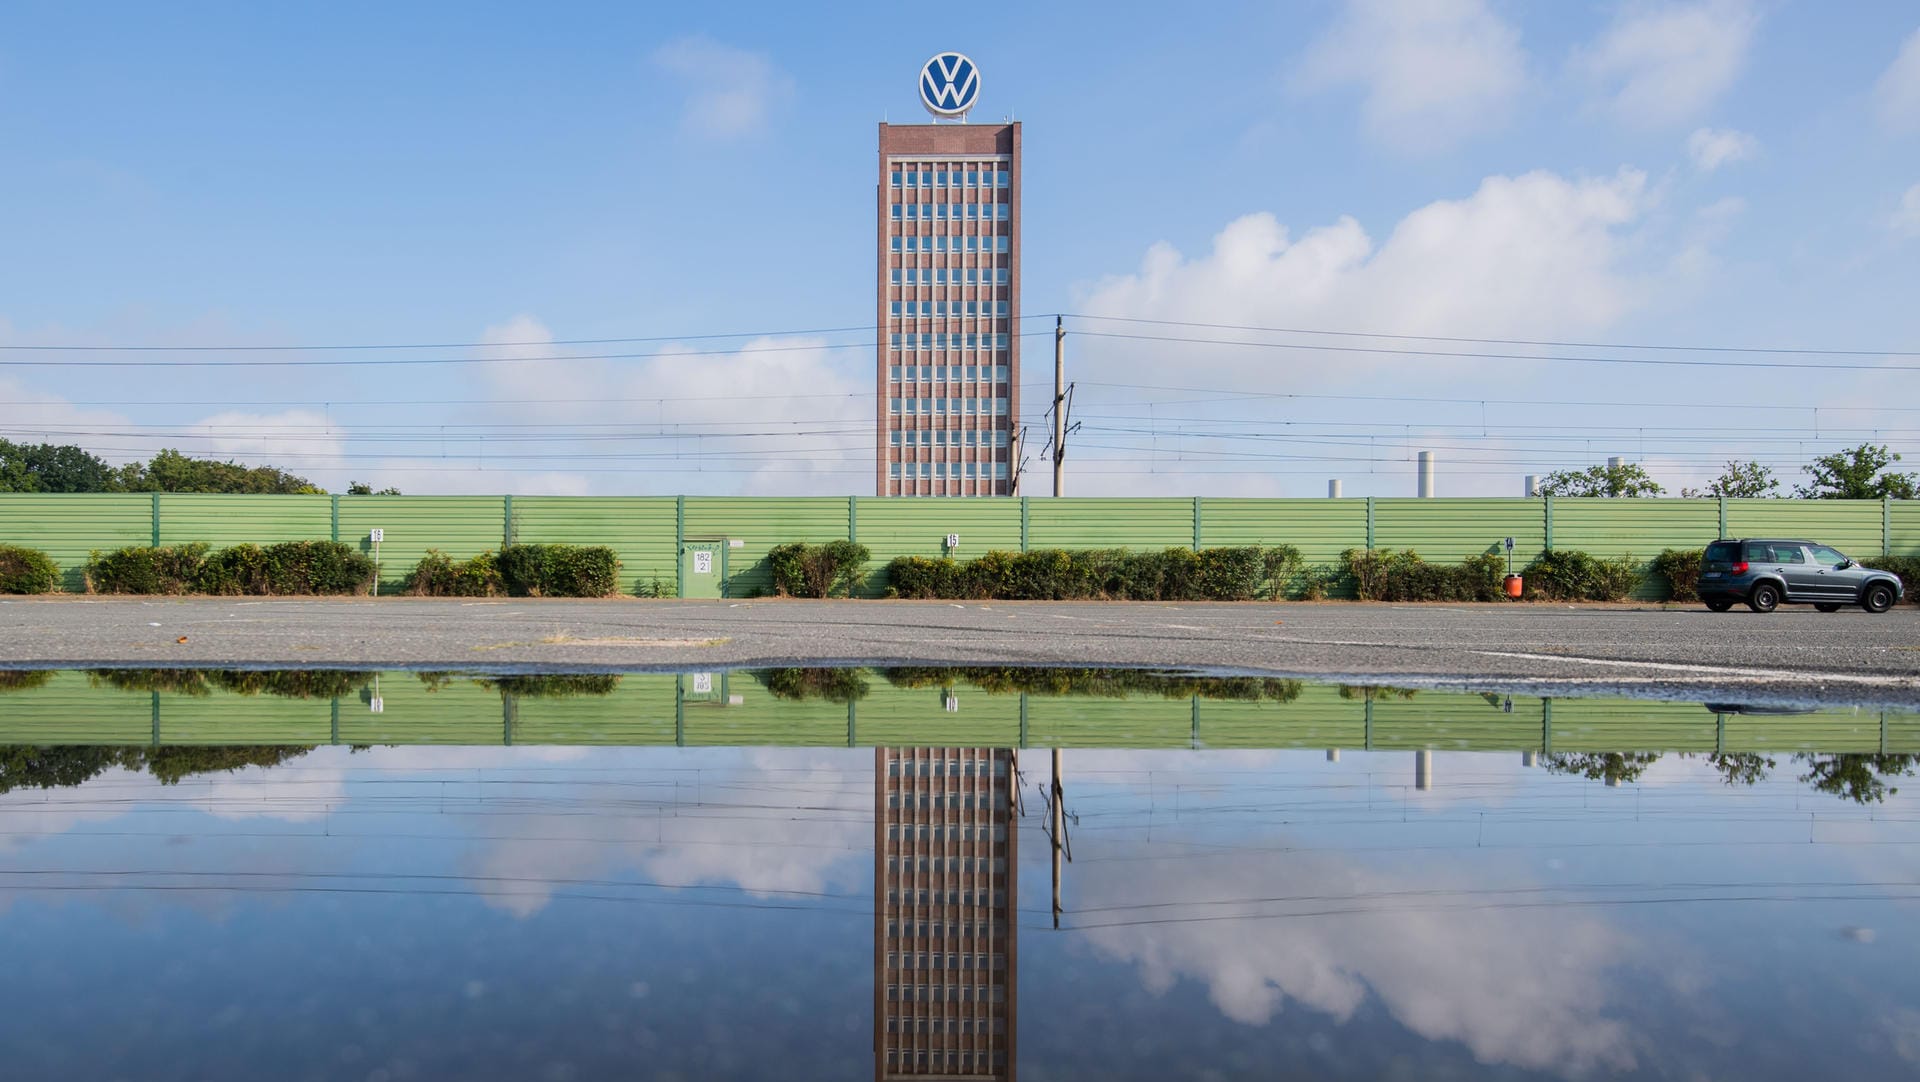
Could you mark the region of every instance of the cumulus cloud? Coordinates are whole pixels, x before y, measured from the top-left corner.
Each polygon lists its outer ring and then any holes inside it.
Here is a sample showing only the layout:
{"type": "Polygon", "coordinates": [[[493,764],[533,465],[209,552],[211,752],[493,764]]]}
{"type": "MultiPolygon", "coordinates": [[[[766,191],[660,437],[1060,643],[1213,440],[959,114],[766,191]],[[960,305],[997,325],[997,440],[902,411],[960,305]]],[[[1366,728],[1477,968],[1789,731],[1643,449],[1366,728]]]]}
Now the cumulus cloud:
{"type": "Polygon", "coordinates": [[[1895,60],[1876,82],[1876,96],[1882,120],[1891,128],[1907,131],[1920,130],[1920,30],[1916,30],[1906,38],[1895,60]]]}
{"type": "Polygon", "coordinates": [[[1758,141],[1752,135],[1735,130],[1702,127],[1692,132],[1687,144],[1689,156],[1695,168],[1702,173],[1710,173],[1725,165],[1749,159],[1758,152],[1758,141]]]}
{"type": "Polygon", "coordinates": [[[1362,95],[1362,117],[1369,134],[1390,145],[1411,150],[1432,150],[1501,125],[1527,81],[1527,61],[1518,30],[1495,14],[1483,0],[1350,0],[1341,14],[1308,51],[1296,86],[1305,92],[1357,86],[1362,95]]]}
{"type": "Polygon", "coordinates": [[[1636,126],[1659,127],[1681,123],[1700,114],[1732,86],[1743,68],[1760,16],[1750,0],[1705,0],[1699,3],[1665,4],[1634,3],[1625,6],[1598,41],[1575,54],[1574,66],[1594,83],[1607,109],[1623,122],[1636,126]]]}
{"type": "Polygon", "coordinates": [[[725,140],[751,135],[764,129],[773,112],[793,96],[794,81],[765,54],[736,48],[697,35],[679,38],[657,49],[652,58],[655,65],[675,78],[686,94],[681,123],[688,134],[699,138],[725,140]]]}
{"type": "Polygon", "coordinates": [[[1920,237],[1920,184],[1916,184],[1904,193],[1890,223],[1896,233],[1909,237],[1920,237]]]}

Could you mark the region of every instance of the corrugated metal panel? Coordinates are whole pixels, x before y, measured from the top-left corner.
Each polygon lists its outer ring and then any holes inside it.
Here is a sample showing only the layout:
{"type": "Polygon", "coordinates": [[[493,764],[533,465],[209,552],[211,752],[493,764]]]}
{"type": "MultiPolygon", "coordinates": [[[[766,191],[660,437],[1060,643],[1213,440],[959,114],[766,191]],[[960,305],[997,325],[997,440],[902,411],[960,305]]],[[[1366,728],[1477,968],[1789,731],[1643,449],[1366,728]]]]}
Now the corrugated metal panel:
{"type": "Polygon", "coordinates": [[[331,497],[322,495],[161,494],[160,499],[160,544],[168,546],[204,542],[216,549],[244,543],[264,545],[288,541],[325,540],[331,537],[331,497]]]}
{"type": "Polygon", "coordinates": [[[623,593],[647,593],[656,581],[666,592],[664,596],[673,596],[677,576],[676,501],[674,497],[515,497],[512,502],[515,542],[589,546],[604,545],[613,548],[622,562],[619,590],[623,593]]]}
{"type": "Polygon", "coordinates": [[[145,494],[0,494],[0,541],[37,549],[48,554],[62,571],[64,589],[76,592],[84,589],[82,574],[91,550],[110,551],[127,546],[152,544],[152,497],[145,494]]]}
{"type": "MultiPolygon", "coordinates": [[[[1664,549],[1700,549],[1719,535],[1719,502],[1710,499],[1594,498],[1556,498],[1553,503],[1555,549],[1582,551],[1594,556],[1614,557],[1631,554],[1647,564],[1664,549]]],[[[1667,585],[1643,569],[1643,577],[1633,597],[1648,600],[1662,600],[1667,594],[1667,585]]]]}
{"type": "Polygon", "coordinates": [[[1727,528],[1729,537],[1768,537],[1803,538],[1835,547],[1851,555],[1872,556],[1882,552],[1883,507],[1880,501],[1740,499],[1728,501],[1727,528]]]}
{"type": "Polygon", "coordinates": [[[1730,752],[1787,752],[1878,753],[1881,737],[1880,713],[1845,710],[1778,716],[1740,714],[1725,716],[1725,749],[1730,752]]]}
{"type": "Polygon", "coordinates": [[[742,697],[741,705],[687,702],[684,707],[684,743],[689,746],[846,746],[848,742],[848,706],[823,700],[785,701],[776,699],[749,677],[737,673],[729,684],[732,693],[742,697]]]}
{"type": "Polygon", "coordinates": [[[382,676],[378,686],[384,709],[376,715],[370,709],[373,688],[363,688],[359,697],[340,699],[339,741],[344,744],[498,745],[505,740],[505,722],[501,692],[470,678],[458,677],[444,684],[430,683],[411,673],[389,673],[382,676]]]}
{"type": "Polygon", "coordinates": [[[1375,500],[1375,549],[1411,549],[1430,562],[1452,563],[1489,553],[1504,554],[1503,539],[1511,535],[1515,540],[1514,561],[1518,571],[1545,549],[1544,500],[1523,498],[1447,499],[1388,498],[1375,500]]]}
{"type": "Polygon", "coordinates": [[[623,674],[611,694],[549,697],[517,696],[514,701],[513,740],[516,744],[595,745],[672,745],[675,741],[675,714],[677,677],[671,674],[623,674]]]}
{"type": "Polygon", "coordinates": [[[1410,699],[1382,698],[1373,702],[1370,748],[1374,750],[1409,749],[1460,750],[1528,749],[1538,747],[1541,725],[1538,700],[1515,701],[1513,713],[1503,710],[1504,697],[1469,695],[1435,695],[1423,692],[1410,699]]]}
{"type": "Polygon", "coordinates": [[[856,704],[855,739],[859,745],[1018,747],[1020,736],[1020,696],[988,693],[971,684],[962,683],[953,688],[957,710],[948,712],[943,691],[939,687],[909,688],[892,685],[876,675],[871,693],[856,704]]]}
{"type": "Polygon", "coordinates": [[[943,542],[948,533],[959,534],[960,545],[952,554],[959,560],[973,559],[991,550],[1020,551],[1020,508],[1018,499],[992,499],[937,497],[919,498],[873,498],[861,498],[857,505],[857,540],[872,550],[873,562],[867,592],[871,597],[884,594],[887,584],[881,569],[894,558],[905,556],[937,558],[947,554],[943,542]]]}
{"type": "Polygon", "coordinates": [[[1711,752],[1715,748],[1717,717],[1698,704],[1598,699],[1555,699],[1552,707],[1551,750],[1555,752],[1623,752],[1670,751],[1711,752]]]}
{"type": "Polygon", "coordinates": [[[437,549],[458,560],[501,547],[505,528],[504,497],[432,496],[361,496],[340,498],[340,539],[370,554],[369,531],[375,527],[383,530],[380,576],[383,590],[397,589],[406,579],[429,548],[437,549]]]}
{"type": "Polygon", "coordinates": [[[1265,701],[1253,702],[1201,699],[1199,703],[1199,747],[1214,749],[1241,748],[1358,748],[1365,742],[1364,708],[1359,704],[1337,698],[1330,687],[1303,688],[1301,698],[1290,702],[1265,701]]]}
{"type": "Polygon", "coordinates": [[[1101,698],[1085,696],[1056,697],[1028,695],[1028,747],[1095,748],[1148,748],[1191,747],[1193,736],[1193,706],[1191,698],[1101,698]]]}
{"type": "Polygon", "coordinates": [[[217,691],[207,696],[161,693],[160,698],[160,736],[162,743],[199,745],[326,744],[332,740],[332,699],[301,699],[217,691]]]}
{"type": "Polygon", "coordinates": [[[687,497],[685,501],[685,533],[688,538],[724,538],[743,541],[742,547],[730,549],[726,555],[727,577],[726,596],[735,598],[768,595],[774,590],[765,558],[771,547],[792,542],[814,543],[847,538],[849,522],[847,498],[687,497]]]}
{"type": "Polygon", "coordinates": [[[1366,501],[1362,499],[1249,499],[1209,498],[1202,500],[1202,543],[1203,547],[1294,545],[1309,565],[1337,565],[1343,550],[1366,547],[1366,501]]]}
{"type": "Polygon", "coordinates": [[[1067,497],[1063,498],[1029,498],[1028,549],[1058,548],[1073,549],[1126,548],[1146,550],[1191,546],[1194,539],[1192,499],[1067,497]]]}
{"type": "Polygon", "coordinates": [[[1890,530],[1890,553],[1900,555],[1920,555],[1920,502],[1910,501],[1893,501],[1888,511],[1890,530]]]}
{"type": "Polygon", "coordinates": [[[152,700],[150,694],[93,687],[85,672],[63,671],[54,673],[43,686],[0,693],[0,744],[146,745],[152,742],[152,700]]]}
{"type": "Polygon", "coordinates": [[[1886,751],[1891,754],[1920,754],[1920,715],[1890,712],[1882,715],[1882,724],[1885,731],[1886,751]]]}

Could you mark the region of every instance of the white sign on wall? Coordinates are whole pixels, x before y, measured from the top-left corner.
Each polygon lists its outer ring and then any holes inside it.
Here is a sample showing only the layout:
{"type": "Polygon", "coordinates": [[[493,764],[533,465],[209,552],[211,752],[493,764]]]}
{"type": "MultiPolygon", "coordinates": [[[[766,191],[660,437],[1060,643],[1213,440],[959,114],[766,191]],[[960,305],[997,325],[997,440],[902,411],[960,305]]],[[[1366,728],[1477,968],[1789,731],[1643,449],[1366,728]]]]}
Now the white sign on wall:
{"type": "Polygon", "coordinates": [[[712,574],[713,555],[711,551],[702,550],[694,552],[693,569],[695,574],[712,574]]]}

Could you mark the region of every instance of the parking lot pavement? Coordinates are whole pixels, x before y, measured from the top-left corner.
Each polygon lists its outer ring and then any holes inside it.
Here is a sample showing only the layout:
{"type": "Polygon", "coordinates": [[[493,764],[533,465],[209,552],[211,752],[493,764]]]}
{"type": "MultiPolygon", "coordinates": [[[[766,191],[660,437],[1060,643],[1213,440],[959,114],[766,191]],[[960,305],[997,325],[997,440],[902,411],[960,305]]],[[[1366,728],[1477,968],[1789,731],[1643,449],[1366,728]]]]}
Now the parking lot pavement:
{"type": "Polygon", "coordinates": [[[54,597],[0,601],[0,664],[11,666],[177,665],[663,668],[850,663],[1116,665],[1220,668],[1342,680],[1495,687],[1551,693],[1624,692],[1655,695],[1920,707],[1920,610],[1907,605],[1879,617],[1854,609],[1826,615],[1793,605],[1764,616],[1741,610],[1716,615],[1701,607],[1308,603],[1241,604],[798,601],[319,599],[206,599],[54,597]]]}

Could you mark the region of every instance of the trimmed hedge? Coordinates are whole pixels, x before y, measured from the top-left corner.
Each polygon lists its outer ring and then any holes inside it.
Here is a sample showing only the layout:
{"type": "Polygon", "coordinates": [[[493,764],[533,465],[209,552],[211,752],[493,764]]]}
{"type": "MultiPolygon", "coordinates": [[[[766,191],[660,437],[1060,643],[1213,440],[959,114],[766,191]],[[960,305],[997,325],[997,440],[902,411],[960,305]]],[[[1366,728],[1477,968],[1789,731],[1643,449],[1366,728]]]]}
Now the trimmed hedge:
{"type": "Polygon", "coordinates": [[[0,594],[40,594],[52,591],[59,583],[59,572],[55,563],[45,553],[26,547],[0,544],[0,594]]]}
{"type": "Polygon", "coordinates": [[[1527,593],[1547,600],[1560,601],[1621,601],[1629,596],[1641,580],[1640,562],[1631,555],[1608,558],[1595,557],[1579,550],[1548,550],[1524,570],[1527,593]]]}
{"type": "Polygon", "coordinates": [[[497,552],[482,553],[463,561],[456,561],[443,552],[432,549],[418,562],[405,583],[405,591],[420,596],[455,597],[483,597],[505,595],[520,597],[604,597],[617,593],[620,563],[612,549],[602,546],[530,544],[508,546],[497,552]]]}
{"type": "Polygon", "coordinates": [[[131,546],[109,553],[92,552],[83,577],[88,591],[97,593],[259,595],[354,594],[369,590],[376,571],[372,560],[347,544],[330,541],[302,541],[263,546],[243,544],[210,553],[204,542],[172,547],[131,546]]]}
{"type": "Polygon", "coordinates": [[[995,550],[963,563],[949,558],[899,557],[886,567],[890,596],[924,599],[1071,600],[1088,599],[1180,601],[1278,599],[1301,577],[1302,563],[1299,551],[1291,546],[1194,549],[1177,548],[1144,552],[1121,549],[1072,550],[1041,549],[1018,553],[995,550]]]}
{"type": "Polygon", "coordinates": [[[1428,563],[1412,550],[1369,550],[1349,549],[1342,553],[1342,563],[1354,583],[1356,595],[1362,601],[1497,601],[1505,598],[1503,586],[1505,567],[1503,558],[1492,554],[1478,555],[1456,565],[1428,563]]]}
{"type": "Polygon", "coordinates": [[[781,595],[807,598],[850,597],[862,587],[866,578],[865,566],[871,558],[871,551],[865,546],[851,541],[837,540],[822,544],[790,543],[774,546],[766,556],[776,591],[781,595]]]}
{"type": "Polygon", "coordinates": [[[1704,556],[1704,549],[1682,550],[1667,549],[1662,551],[1652,562],[1653,573],[1668,584],[1670,600],[1678,602],[1697,602],[1699,598],[1697,591],[1698,578],[1704,556]]]}

